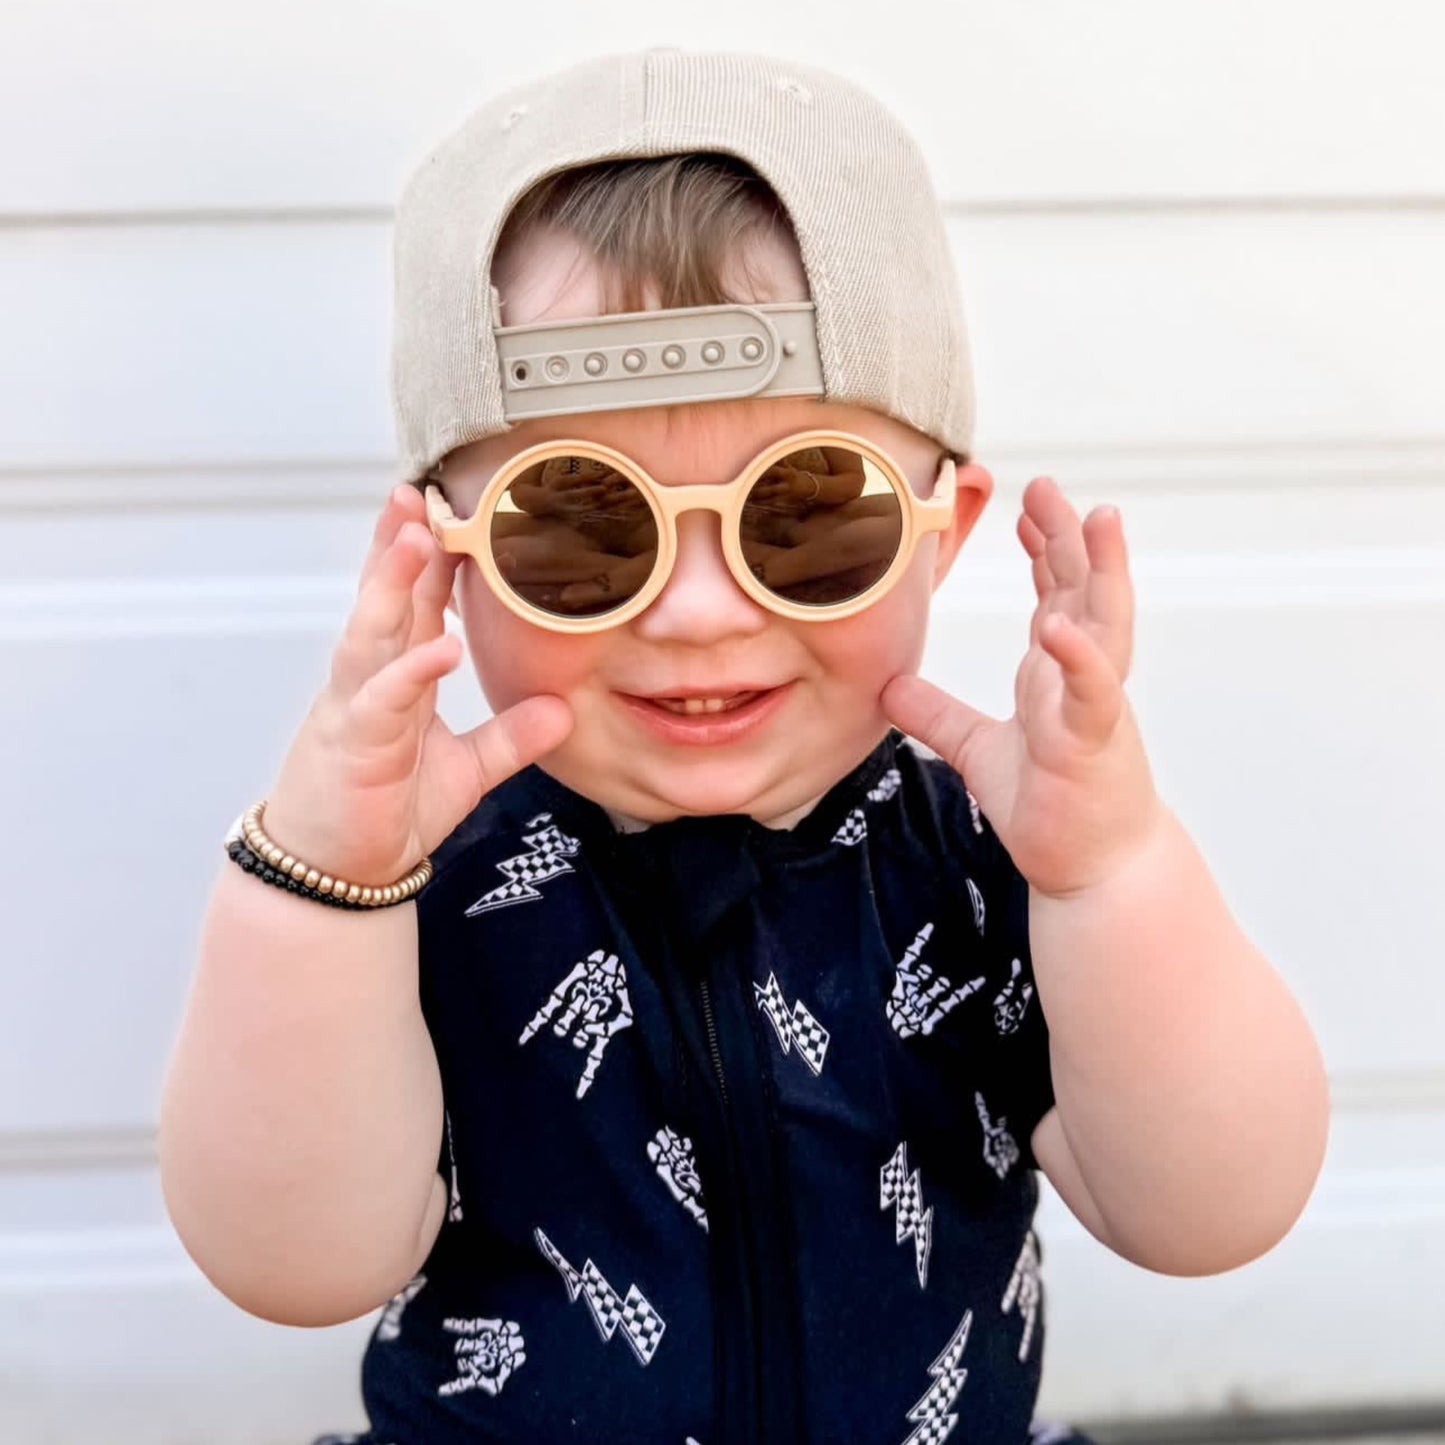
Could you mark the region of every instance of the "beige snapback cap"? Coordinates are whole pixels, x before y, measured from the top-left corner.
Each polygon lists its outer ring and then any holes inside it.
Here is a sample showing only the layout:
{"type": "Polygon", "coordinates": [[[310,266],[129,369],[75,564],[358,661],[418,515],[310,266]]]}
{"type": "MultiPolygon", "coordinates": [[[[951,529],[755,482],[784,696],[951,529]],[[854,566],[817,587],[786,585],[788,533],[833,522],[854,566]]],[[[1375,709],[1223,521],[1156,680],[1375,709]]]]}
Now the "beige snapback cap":
{"type": "Polygon", "coordinates": [[[410,479],[419,480],[451,449],[508,430],[520,418],[674,401],[762,395],[807,395],[874,408],[912,425],[960,458],[970,454],[974,405],[966,329],[942,214],[919,148],[886,108],[858,86],[824,71],[754,55],[650,50],[598,58],[507,92],[480,107],[418,166],[404,189],[395,220],[395,308],[392,377],[403,464],[410,479]],[[703,151],[724,152],[746,161],[772,186],[792,222],[810,288],[811,305],[736,306],[651,312],[594,323],[552,323],[526,328],[501,327],[490,276],[493,251],[507,216],[520,196],[542,178],[578,165],[703,151]]]}

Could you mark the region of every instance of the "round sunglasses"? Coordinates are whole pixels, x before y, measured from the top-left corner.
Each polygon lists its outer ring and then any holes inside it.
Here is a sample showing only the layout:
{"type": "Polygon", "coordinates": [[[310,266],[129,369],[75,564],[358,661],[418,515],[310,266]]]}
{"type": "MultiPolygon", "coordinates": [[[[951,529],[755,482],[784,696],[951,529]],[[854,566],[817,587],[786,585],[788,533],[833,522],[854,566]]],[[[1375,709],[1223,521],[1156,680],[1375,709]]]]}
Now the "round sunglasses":
{"type": "Polygon", "coordinates": [[[676,518],[688,510],[718,513],[726,563],[741,589],[770,611],[795,620],[831,620],[850,616],[877,601],[902,576],[921,537],[947,528],[953,518],[956,488],[955,462],[944,457],[931,499],[918,498],[900,467],[874,444],[845,432],[808,430],[765,447],[732,481],[691,485],[660,485],[636,460],[598,443],[564,439],[535,445],[510,458],[488,481],[471,516],[459,520],[434,481],[425,490],[429,523],[444,551],[472,555],[495,594],[519,616],[551,630],[584,634],[619,625],[641,613],[665,587],[677,554],[676,518]]]}

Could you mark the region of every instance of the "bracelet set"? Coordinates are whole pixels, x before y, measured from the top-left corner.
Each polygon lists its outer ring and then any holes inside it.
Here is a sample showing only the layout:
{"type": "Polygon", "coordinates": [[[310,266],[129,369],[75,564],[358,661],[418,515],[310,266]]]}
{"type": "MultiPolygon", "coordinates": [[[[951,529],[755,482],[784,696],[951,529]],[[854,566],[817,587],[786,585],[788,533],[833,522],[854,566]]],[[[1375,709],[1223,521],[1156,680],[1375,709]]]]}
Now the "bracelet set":
{"type": "Polygon", "coordinates": [[[246,811],[227,835],[225,846],[228,856],[245,871],[270,884],[319,902],[344,909],[361,910],[393,906],[414,898],[432,877],[433,869],[430,858],[426,858],[405,876],[385,886],[360,885],[329,875],[286,852],[265,834],[261,822],[266,800],[261,800],[246,811]]]}

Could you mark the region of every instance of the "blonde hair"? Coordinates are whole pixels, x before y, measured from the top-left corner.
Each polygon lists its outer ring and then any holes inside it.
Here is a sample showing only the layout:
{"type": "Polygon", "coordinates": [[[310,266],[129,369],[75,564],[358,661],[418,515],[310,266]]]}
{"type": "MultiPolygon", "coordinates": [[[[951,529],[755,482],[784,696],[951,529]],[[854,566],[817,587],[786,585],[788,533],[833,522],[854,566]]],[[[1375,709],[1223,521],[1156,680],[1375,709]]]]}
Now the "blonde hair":
{"type": "Polygon", "coordinates": [[[647,309],[646,288],[655,290],[654,306],[672,308],[767,300],[767,282],[750,266],[750,242],[773,233],[793,238],[792,226],[776,194],[753,168],[734,157],[719,153],[701,152],[650,159],[613,161],[572,168],[545,178],[525,192],[509,215],[496,247],[498,255],[546,227],[569,233],[600,266],[604,314],[647,309]],[[739,279],[753,290],[750,296],[734,295],[739,279]]]}

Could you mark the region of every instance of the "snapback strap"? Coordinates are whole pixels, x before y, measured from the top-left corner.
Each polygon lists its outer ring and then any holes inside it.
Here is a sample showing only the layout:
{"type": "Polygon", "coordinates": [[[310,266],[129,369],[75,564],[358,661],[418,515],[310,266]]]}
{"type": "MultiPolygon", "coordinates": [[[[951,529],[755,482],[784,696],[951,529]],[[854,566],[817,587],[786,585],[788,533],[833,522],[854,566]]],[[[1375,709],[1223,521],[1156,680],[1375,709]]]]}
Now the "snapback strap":
{"type": "Polygon", "coordinates": [[[824,386],[812,302],[748,305],[736,304],[628,313],[587,320],[494,328],[502,374],[504,416],[509,423],[530,418],[637,407],[767,396],[823,396],[824,386]]]}

